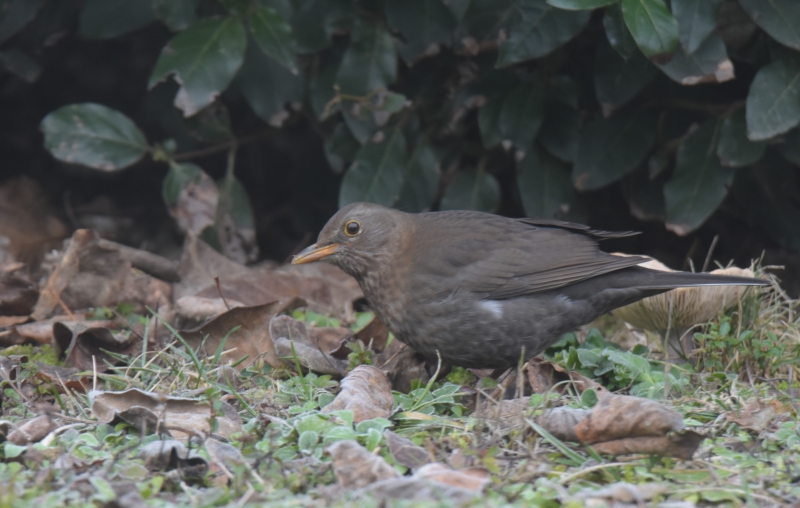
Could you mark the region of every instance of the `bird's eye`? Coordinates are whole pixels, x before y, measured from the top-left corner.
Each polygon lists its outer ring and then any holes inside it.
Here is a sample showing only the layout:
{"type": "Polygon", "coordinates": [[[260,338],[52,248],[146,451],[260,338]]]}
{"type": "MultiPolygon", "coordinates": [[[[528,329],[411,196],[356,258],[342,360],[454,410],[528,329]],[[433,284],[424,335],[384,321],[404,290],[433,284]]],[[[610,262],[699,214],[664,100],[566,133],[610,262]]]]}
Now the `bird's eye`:
{"type": "Polygon", "coordinates": [[[361,232],[361,227],[360,223],[354,220],[350,220],[345,224],[344,229],[345,234],[352,237],[357,235],[361,232]]]}

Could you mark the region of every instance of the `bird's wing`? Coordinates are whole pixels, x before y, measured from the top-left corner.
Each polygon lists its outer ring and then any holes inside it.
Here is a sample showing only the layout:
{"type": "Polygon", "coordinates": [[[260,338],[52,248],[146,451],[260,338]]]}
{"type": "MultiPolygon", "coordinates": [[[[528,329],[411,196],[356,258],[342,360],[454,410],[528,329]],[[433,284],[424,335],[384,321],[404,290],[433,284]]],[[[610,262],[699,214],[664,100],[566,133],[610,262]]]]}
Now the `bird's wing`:
{"type": "Polygon", "coordinates": [[[470,291],[484,299],[506,299],[548,291],[569,285],[603,274],[639,264],[649,259],[636,256],[623,257],[611,255],[600,251],[594,238],[609,238],[616,234],[595,231],[580,225],[555,221],[515,221],[497,217],[498,221],[488,220],[483,223],[468,223],[472,234],[455,235],[460,239],[458,248],[447,250],[452,254],[446,262],[455,285],[453,289],[470,291]],[[492,238],[484,242],[480,238],[492,238]]]}

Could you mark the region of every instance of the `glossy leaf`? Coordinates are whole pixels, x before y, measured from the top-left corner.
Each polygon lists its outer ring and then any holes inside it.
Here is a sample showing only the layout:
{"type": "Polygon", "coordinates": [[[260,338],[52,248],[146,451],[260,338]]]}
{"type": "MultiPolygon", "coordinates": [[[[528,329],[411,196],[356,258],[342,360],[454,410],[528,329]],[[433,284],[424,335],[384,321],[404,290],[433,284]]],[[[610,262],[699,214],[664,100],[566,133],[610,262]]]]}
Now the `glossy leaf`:
{"type": "Polygon", "coordinates": [[[298,73],[294,58],[295,50],[295,44],[291,27],[278,11],[270,7],[258,7],[251,12],[248,18],[251,32],[255,40],[263,52],[294,73],[298,73]]]}
{"type": "Polygon", "coordinates": [[[254,112],[262,119],[270,125],[280,127],[282,123],[290,115],[286,110],[286,105],[295,102],[299,103],[303,101],[304,86],[303,79],[289,71],[286,67],[265,55],[256,44],[249,44],[247,48],[244,63],[237,77],[237,85],[254,112]]]}
{"type": "Polygon", "coordinates": [[[538,148],[533,148],[518,165],[517,181],[521,199],[527,216],[539,218],[552,218],[562,216],[570,210],[576,198],[576,193],[571,181],[569,167],[538,148]]]}
{"type": "Polygon", "coordinates": [[[541,57],[553,51],[570,40],[583,30],[589,19],[591,12],[587,11],[568,11],[556,8],[547,4],[545,0],[517,0],[511,13],[517,13],[519,19],[510,29],[509,39],[500,46],[498,57],[497,66],[501,67],[541,57]]]}
{"type": "Polygon", "coordinates": [[[633,57],[641,53],[632,35],[626,25],[623,16],[620,3],[616,3],[607,7],[604,11],[603,23],[607,40],[614,49],[626,60],[633,57]]]}
{"type": "Polygon", "coordinates": [[[774,39],[786,46],[800,51],[800,15],[800,3],[795,0],[739,0],[740,5],[751,18],[758,25],[774,39]]]}
{"type": "Polygon", "coordinates": [[[766,146],[766,142],[752,142],[747,137],[747,129],[744,109],[740,109],[724,120],[721,129],[719,141],[717,147],[717,154],[723,166],[737,168],[752,164],[760,160],[764,153],[766,146]]]}
{"type": "Polygon", "coordinates": [[[40,128],[45,137],[44,146],[55,158],[67,163],[78,164],[106,171],[113,171],[127,167],[137,162],[149,149],[144,135],[128,117],[117,111],[98,104],[84,103],[65,106],[50,113],[41,121],[40,128]]]}
{"type": "Polygon", "coordinates": [[[189,28],[175,36],[162,50],[149,81],[150,88],[172,74],[181,85],[174,103],[187,117],[192,115],[212,102],[230,83],[243,62],[247,43],[245,29],[238,19],[231,17],[224,18],[207,18],[197,22],[189,28]]]}
{"type": "Polygon", "coordinates": [[[619,53],[613,50],[610,45],[600,42],[594,60],[594,81],[596,97],[606,115],[626,104],[638,94],[657,74],[657,69],[635,48],[635,53],[627,61],[621,57],[619,53]]]}
{"type": "Polygon", "coordinates": [[[671,4],[672,12],[678,23],[680,41],[684,51],[688,54],[694,53],[713,31],[717,23],[717,16],[722,0],[672,0],[671,4]]]}
{"type": "Polygon", "coordinates": [[[333,34],[342,31],[350,26],[351,21],[356,12],[355,2],[351,0],[297,0],[293,2],[295,11],[291,21],[292,28],[297,45],[297,52],[302,53],[315,53],[329,46],[333,34]]]}
{"type": "Polygon", "coordinates": [[[195,5],[194,0],[153,0],[153,7],[156,17],[173,31],[180,31],[186,29],[196,20],[195,5]]]}
{"type": "Polygon", "coordinates": [[[457,22],[451,10],[446,7],[442,0],[387,0],[385,5],[386,17],[393,30],[401,33],[405,42],[399,43],[399,51],[406,62],[411,63],[427,54],[435,54],[441,45],[450,45],[457,22]]]}
{"type": "Polygon", "coordinates": [[[80,14],[79,25],[79,33],[86,37],[100,39],[112,38],[142,28],[155,20],[155,14],[150,0],[87,0],[84,4],[80,14]]]}
{"type": "Polygon", "coordinates": [[[717,121],[711,120],[704,124],[681,143],[677,154],[675,171],[664,187],[666,210],[666,227],[681,237],[699,228],[723,201],[733,180],[734,170],[722,166],[716,154],[716,142],[720,127],[717,121]]]}
{"type": "Polygon", "coordinates": [[[577,158],[573,167],[572,180],[578,190],[592,190],[600,188],[615,181],[639,165],[645,158],[655,142],[656,117],[652,111],[633,112],[629,111],[621,111],[607,119],[597,119],[586,125],[579,138],[577,158]]]}
{"type": "Polygon", "coordinates": [[[543,124],[538,137],[538,142],[551,154],[562,161],[571,162],[576,158],[578,143],[578,135],[580,124],[580,113],[577,108],[556,100],[547,100],[545,107],[543,124]]]}
{"type": "Polygon", "coordinates": [[[622,13],[626,24],[638,46],[647,58],[655,58],[670,54],[678,47],[678,24],[662,0],[621,0],[622,13]]]}
{"type": "Polygon", "coordinates": [[[3,9],[2,18],[0,18],[0,45],[14,36],[36,17],[40,9],[46,2],[46,0],[13,0],[5,2],[3,9]]]}
{"type": "Polygon", "coordinates": [[[354,30],[349,48],[345,53],[337,74],[337,81],[342,94],[357,96],[365,96],[376,89],[385,88],[395,80],[397,69],[397,59],[391,35],[379,24],[366,21],[361,21],[354,30]]]}
{"type": "Polygon", "coordinates": [[[466,169],[458,172],[454,179],[445,190],[440,206],[441,210],[473,210],[489,212],[495,211],[499,205],[500,195],[499,184],[493,176],[483,171],[475,169],[466,169]]]}
{"type": "Polygon", "coordinates": [[[507,140],[519,149],[526,150],[538,132],[543,118],[544,94],[542,86],[536,82],[520,84],[506,93],[490,99],[480,110],[478,120],[485,147],[491,147],[507,140]]]}
{"type": "Polygon", "coordinates": [[[405,138],[401,129],[392,129],[380,143],[367,143],[359,150],[353,163],[347,170],[341,184],[339,199],[339,207],[358,201],[366,201],[391,206],[398,200],[404,179],[404,175],[408,162],[408,157],[405,138]]]}
{"type": "Polygon", "coordinates": [[[694,53],[689,54],[682,48],[678,48],[670,61],[665,64],[656,64],[665,74],[675,81],[683,85],[693,85],[705,83],[720,83],[734,79],[734,65],[728,57],[725,45],[719,35],[713,34],[700,45],[694,53]]]}
{"type": "Polygon", "coordinates": [[[597,8],[604,7],[618,2],[620,0],[547,0],[548,4],[555,7],[566,10],[591,10],[597,8]]]}
{"type": "Polygon", "coordinates": [[[399,197],[395,205],[400,210],[413,213],[429,210],[436,196],[439,183],[439,164],[435,153],[427,142],[422,141],[418,143],[410,158],[399,197]]]}
{"type": "Polygon", "coordinates": [[[800,61],[794,59],[777,61],[763,67],[759,70],[750,86],[746,104],[746,111],[748,138],[754,141],[766,140],[789,130],[800,123],[800,61]]]}
{"type": "Polygon", "coordinates": [[[324,147],[326,158],[334,173],[341,174],[344,170],[355,158],[358,151],[362,145],[355,139],[346,125],[339,123],[334,129],[331,135],[325,140],[324,147]]]}

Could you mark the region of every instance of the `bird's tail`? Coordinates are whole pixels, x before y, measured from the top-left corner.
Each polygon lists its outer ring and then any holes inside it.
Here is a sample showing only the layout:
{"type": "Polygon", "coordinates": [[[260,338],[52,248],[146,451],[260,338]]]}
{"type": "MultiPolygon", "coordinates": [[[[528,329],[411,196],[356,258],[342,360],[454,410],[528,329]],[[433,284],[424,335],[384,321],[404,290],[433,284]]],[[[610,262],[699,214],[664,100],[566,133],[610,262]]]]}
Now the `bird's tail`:
{"type": "Polygon", "coordinates": [[[682,287],[712,286],[721,285],[764,286],[772,285],[769,281],[756,278],[712,274],[708,273],[676,272],[659,271],[641,267],[633,267],[626,269],[637,282],[633,285],[638,288],[648,290],[667,290],[682,287]]]}

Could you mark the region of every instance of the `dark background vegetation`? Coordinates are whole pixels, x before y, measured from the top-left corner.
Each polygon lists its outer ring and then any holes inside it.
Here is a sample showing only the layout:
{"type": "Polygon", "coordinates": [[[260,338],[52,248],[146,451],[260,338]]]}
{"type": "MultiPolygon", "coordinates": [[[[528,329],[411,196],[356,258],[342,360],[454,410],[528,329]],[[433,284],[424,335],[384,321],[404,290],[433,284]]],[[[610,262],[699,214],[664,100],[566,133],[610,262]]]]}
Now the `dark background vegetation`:
{"type": "MultiPolygon", "coordinates": [[[[241,260],[283,260],[310,242],[329,216],[347,201],[366,199],[414,211],[472,207],[512,216],[547,216],[583,222],[599,228],[644,231],[607,248],[652,255],[675,268],[701,268],[715,236],[714,259],[745,265],[766,251],[765,262],[786,265],[785,282],[797,295],[800,239],[800,52],[800,38],[790,28],[800,26],[800,6],[793,0],[672,0],[667,7],[661,0],[520,0],[515,2],[478,0],[290,0],[5,0],[0,8],[0,185],[22,174],[39,182],[62,219],[72,228],[91,227],[118,241],[166,254],[177,254],[183,232],[163,202],[162,185],[169,172],[184,176],[173,196],[199,177],[179,164],[194,163],[218,183],[225,179],[232,145],[236,144],[234,174],[250,201],[220,182],[221,196],[235,202],[227,212],[247,244],[247,232],[254,230],[259,252],[241,260]],[[54,140],[80,134],[79,126],[47,128],[41,120],[68,104],[99,103],[130,117],[159,155],[100,169],[45,148],[42,130],[54,140]],[[244,62],[227,69],[216,61],[186,54],[186,60],[223,79],[218,100],[198,112],[174,107],[180,70],[156,65],[180,36],[190,40],[197,22],[229,20],[248,35],[244,62]],[[401,132],[406,146],[392,145],[401,132]],[[726,61],[732,65],[735,79],[726,74],[726,61]]],[[[228,240],[218,212],[205,237],[218,239],[220,250],[228,240]]],[[[77,144],[84,153],[115,148],[77,144]]],[[[193,43],[227,44],[197,35],[193,43]]]]}

